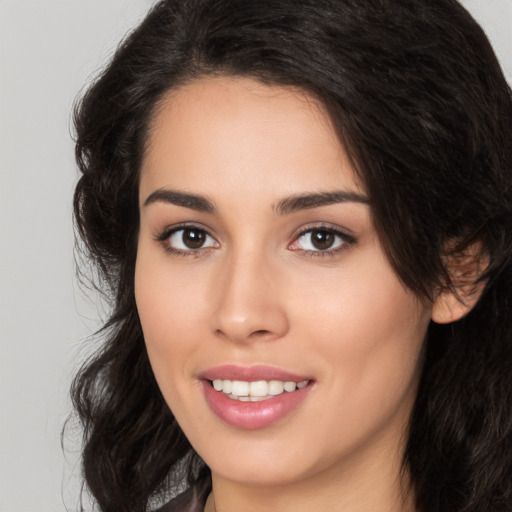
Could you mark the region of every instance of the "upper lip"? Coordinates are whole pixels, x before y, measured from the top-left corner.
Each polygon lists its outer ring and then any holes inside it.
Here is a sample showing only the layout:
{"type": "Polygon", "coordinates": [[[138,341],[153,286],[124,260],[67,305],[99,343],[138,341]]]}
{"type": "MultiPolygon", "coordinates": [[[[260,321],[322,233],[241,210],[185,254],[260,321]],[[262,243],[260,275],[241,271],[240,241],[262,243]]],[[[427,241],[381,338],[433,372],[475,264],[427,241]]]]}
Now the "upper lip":
{"type": "Polygon", "coordinates": [[[244,366],[229,364],[209,368],[199,374],[199,378],[212,381],[216,379],[246,381],[250,382],[254,381],[263,380],[269,381],[272,380],[300,382],[312,379],[306,375],[301,375],[276,367],[265,365],[258,365],[244,366]]]}

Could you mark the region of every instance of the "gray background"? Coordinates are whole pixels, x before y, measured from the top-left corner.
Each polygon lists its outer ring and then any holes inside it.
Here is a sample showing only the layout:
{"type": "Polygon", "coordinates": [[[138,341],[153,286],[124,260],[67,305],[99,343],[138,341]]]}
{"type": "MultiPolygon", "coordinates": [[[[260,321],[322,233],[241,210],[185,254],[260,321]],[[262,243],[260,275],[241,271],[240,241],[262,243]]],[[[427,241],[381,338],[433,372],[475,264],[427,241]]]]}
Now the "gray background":
{"type": "MultiPolygon", "coordinates": [[[[122,35],[140,19],[151,4],[152,0],[0,0],[0,512],[48,512],[78,509],[79,474],[78,463],[79,437],[76,430],[70,429],[65,440],[65,451],[61,447],[60,432],[70,408],[68,393],[71,376],[92,347],[83,340],[98,327],[101,313],[95,294],[83,295],[74,278],[71,198],[76,176],[70,132],[70,110],[74,98],[107,59],[122,35]]],[[[468,0],[463,2],[487,30],[508,77],[512,83],[512,0],[468,0]]]]}

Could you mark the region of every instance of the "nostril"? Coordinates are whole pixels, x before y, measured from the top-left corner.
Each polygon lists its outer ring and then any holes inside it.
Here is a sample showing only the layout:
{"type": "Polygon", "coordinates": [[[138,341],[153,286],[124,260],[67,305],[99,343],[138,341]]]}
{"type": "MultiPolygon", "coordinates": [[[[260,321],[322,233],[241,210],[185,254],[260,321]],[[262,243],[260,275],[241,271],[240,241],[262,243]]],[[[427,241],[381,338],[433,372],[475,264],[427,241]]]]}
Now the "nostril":
{"type": "Polygon", "coordinates": [[[268,330],[256,330],[250,334],[250,336],[255,337],[257,337],[266,336],[270,334],[270,331],[268,330]]]}

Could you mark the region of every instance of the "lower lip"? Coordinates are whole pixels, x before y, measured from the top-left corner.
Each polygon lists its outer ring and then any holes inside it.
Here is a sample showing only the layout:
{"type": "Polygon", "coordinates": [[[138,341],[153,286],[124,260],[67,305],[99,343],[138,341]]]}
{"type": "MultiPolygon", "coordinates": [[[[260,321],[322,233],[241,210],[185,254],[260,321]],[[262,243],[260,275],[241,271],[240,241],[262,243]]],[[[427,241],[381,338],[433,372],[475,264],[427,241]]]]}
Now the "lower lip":
{"type": "Polygon", "coordinates": [[[265,427],[277,422],[285,417],[303,401],[309,393],[312,388],[312,382],[303,388],[290,392],[285,392],[272,398],[256,402],[247,402],[231,399],[214,389],[209,381],[202,381],[203,391],[205,395],[206,401],[212,411],[222,420],[232,426],[244,429],[257,429],[265,427]]]}

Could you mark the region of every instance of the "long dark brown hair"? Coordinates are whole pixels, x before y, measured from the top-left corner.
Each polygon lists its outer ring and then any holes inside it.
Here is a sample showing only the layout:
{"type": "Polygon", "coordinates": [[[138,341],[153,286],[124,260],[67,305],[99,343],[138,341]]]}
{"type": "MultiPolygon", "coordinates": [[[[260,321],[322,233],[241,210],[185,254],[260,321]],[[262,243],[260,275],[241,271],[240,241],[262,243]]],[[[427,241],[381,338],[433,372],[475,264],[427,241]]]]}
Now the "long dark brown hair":
{"type": "Polygon", "coordinates": [[[430,300],[435,289],[454,286],[446,261],[478,242],[490,261],[481,279],[487,282],[481,299],[469,314],[455,324],[430,325],[423,372],[409,430],[404,466],[412,477],[418,512],[504,512],[512,509],[512,95],[490,45],[480,27],[455,0],[165,0],[157,3],[142,23],[122,43],[109,65],[76,105],[75,116],[77,161],[82,174],[73,197],[79,248],[97,267],[100,284],[111,302],[111,316],[101,333],[103,345],[77,373],[71,394],[84,430],[83,469],[86,484],[103,512],[145,512],[156,499],[190,486],[208,493],[209,470],[192,449],[162,397],[150,368],[134,298],[134,274],[138,229],[138,180],[151,116],[165,92],[197,78],[210,75],[249,76],[265,83],[296,86],[319,99],[328,111],[369,195],[374,223],[389,260],[402,282],[419,296],[430,300]]]}

